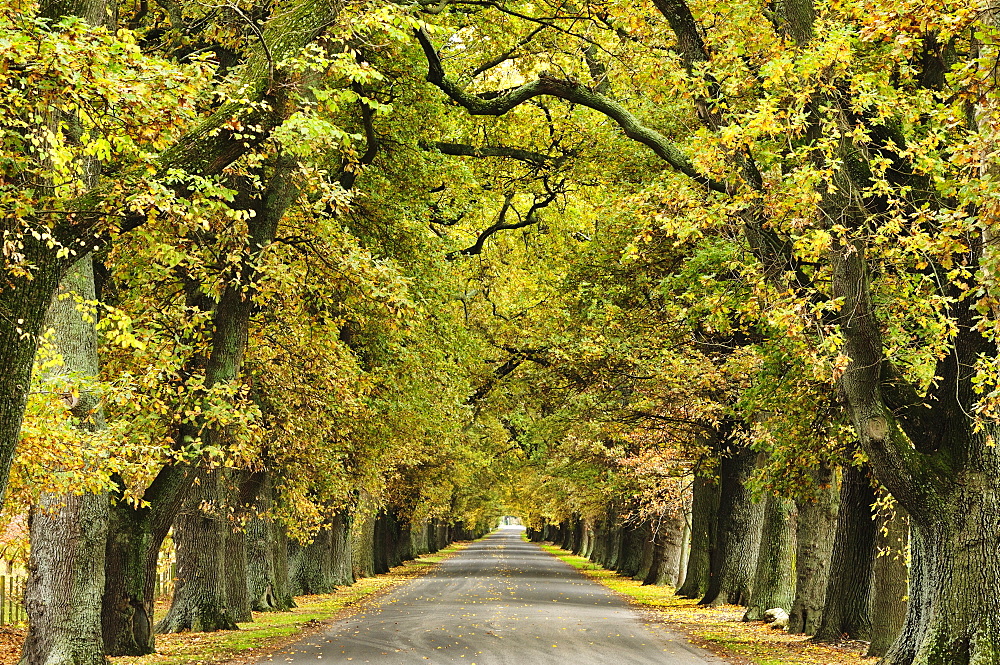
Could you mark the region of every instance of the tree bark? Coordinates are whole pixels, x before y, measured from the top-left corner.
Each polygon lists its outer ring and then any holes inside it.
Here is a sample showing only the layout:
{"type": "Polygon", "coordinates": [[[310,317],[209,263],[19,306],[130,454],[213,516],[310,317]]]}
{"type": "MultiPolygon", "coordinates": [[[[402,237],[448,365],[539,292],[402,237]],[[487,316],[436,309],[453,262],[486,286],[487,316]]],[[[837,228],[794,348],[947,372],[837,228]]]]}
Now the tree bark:
{"type": "Polygon", "coordinates": [[[644,521],[626,524],[622,530],[620,552],[616,572],[623,577],[635,577],[639,572],[642,562],[642,556],[646,542],[650,540],[648,533],[648,523],[644,521]]]}
{"type": "MultiPolygon", "coordinates": [[[[416,557],[430,552],[429,546],[430,520],[423,520],[413,532],[413,551],[416,557]]],[[[530,529],[528,534],[531,534],[530,529]]]]}
{"type": "Polygon", "coordinates": [[[872,507],[875,501],[875,494],[865,470],[849,465],[845,470],[841,487],[840,506],[826,595],[821,623],[814,637],[816,641],[836,642],[845,638],[867,640],[871,630],[871,590],[875,548],[875,523],[872,517],[872,507]]]}
{"type": "Polygon", "coordinates": [[[584,545],[584,522],[579,513],[574,513],[571,519],[572,528],[573,530],[572,537],[571,552],[575,555],[580,555],[582,549],[584,545]]]}
{"type": "Polygon", "coordinates": [[[931,554],[924,542],[923,533],[919,523],[911,519],[909,535],[910,553],[910,562],[907,589],[907,613],[898,636],[880,661],[878,665],[911,665],[923,641],[932,608],[932,570],[929,559],[931,554]]]}
{"type": "MultiPolygon", "coordinates": [[[[376,512],[372,504],[370,497],[366,492],[362,492],[362,498],[356,510],[352,528],[352,574],[355,579],[374,576],[375,564],[374,558],[375,538],[375,524],[376,512]]],[[[435,552],[444,547],[441,543],[443,529],[441,524],[436,524],[435,533],[435,552]]]]}
{"type": "Polygon", "coordinates": [[[728,452],[723,454],[720,466],[720,499],[717,526],[717,547],[712,565],[712,575],[708,590],[700,603],[708,605],[729,604],[746,605],[750,600],[759,547],[763,507],[760,503],[755,503],[745,484],[757,463],[758,454],[744,446],[735,446],[728,452]]]}
{"type": "Polygon", "coordinates": [[[436,528],[436,551],[446,548],[451,543],[449,536],[450,528],[448,524],[440,520],[438,520],[436,528]]]}
{"type": "Polygon", "coordinates": [[[234,622],[239,623],[251,622],[253,618],[248,584],[249,574],[247,543],[247,534],[244,528],[237,524],[230,523],[230,532],[226,536],[225,587],[225,594],[230,614],[234,622]]]}
{"type": "Polygon", "coordinates": [[[651,543],[651,550],[649,558],[649,564],[642,578],[643,585],[657,584],[661,577],[662,571],[665,565],[665,556],[664,533],[654,532],[653,540],[651,543]]]}
{"type": "Polygon", "coordinates": [[[106,654],[136,656],[154,653],[153,608],[158,554],[160,547],[170,528],[194,477],[194,470],[185,465],[171,464],[162,468],[142,497],[150,505],[135,507],[119,494],[112,497],[105,563],[105,588],[102,600],[102,629],[106,654]]]}
{"type": "MultiPolygon", "coordinates": [[[[437,518],[431,518],[428,522],[427,528],[428,530],[427,539],[429,553],[435,553],[440,549],[438,546],[438,522],[437,518]]],[[[354,545],[353,536],[352,538],[352,548],[354,545]]],[[[352,525],[352,529],[356,529],[356,527],[352,525]]]]}
{"type": "Polygon", "coordinates": [[[31,544],[29,571],[24,600],[29,622],[29,630],[24,643],[23,662],[29,665],[103,665],[106,661],[103,651],[100,610],[104,579],[104,553],[108,522],[107,494],[43,494],[31,510],[29,521],[31,544]]]}
{"type": "Polygon", "coordinates": [[[670,511],[663,515],[655,522],[653,563],[644,579],[643,584],[669,585],[676,588],[678,579],[681,572],[680,568],[685,526],[685,518],[682,511],[670,511]]]}
{"type": "Polygon", "coordinates": [[[412,545],[412,525],[410,521],[406,520],[407,521],[397,522],[397,539],[394,560],[398,566],[406,561],[412,560],[414,557],[412,545]]]}
{"type": "Polygon", "coordinates": [[[866,657],[885,656],[900,633],[907,614],[907,572],[906,558],[908,535],[908,517],[894,506],[882,506],[877,514],[876,545],[877,554],[874,565],[870,642],[866,657]]]}
{"type": "Polygon", "coordinates": [[[196,481],[175,521],[174,538],[177,554],[177,571],[172,604],[166,616],[155,628],[160,633],[193,632],[208,632],[237,629],[236,621],[230,608],[227,593],[227,541],[230,535],[229,506],[225,476],[221,469],[199,471],[196,481]]]}
{"type": "Polygon", "coordinates": [[[742,621],[761,621],[767,609],[780,608],[789,611],[795,595],[795,583],[796,509],[792,501],[768,494],[765,498],[764,513],[759,550],[751,597],[742,621]]]}
{"type": "Polygon", "coordinates": [[[682,509],[667,515],[665,527],[661,536],[664,544],[664,553],[656,583],[660,585],[667,585],[676,588],[680,585],[681,579],[684,572],[683,563],[683,557],[686,538],[688,534],[686,515],[682,509]]]}
{"type": "Polygon", "coordinates": [[[580,555],[585,558],[589,558],[594,545],[594,534],[590,519],[584,519],[582,522],[583,534],[580,555]]]}
{"type": "Polygon", "coordinates": [[[247,585],[250,604],[253,611],[285,611],[295,606],[289,587],[287,547],[287,539],[284,529],[270,516],[273,505],[273,483],[269,473],[255,502],[254,510],[247,521],[247,585]]]}
{"type": "Polygon", "coordinates": [[[344,509],[336,512],[331,521],[330,529],[332,550],[331,554],[332,564],[332,579],[334,584],[340,586],[351,586],[355,581],[352,562],[351,514],[344,509]]]}
{"type": "Polygon", "coordinates": [[[717,546],[717,523],[720,498],[720,483],[715,479],[695,475],[692,492],[691,535],[690,548],[684,582],[677,591],[678,596],[689,598],[703,598],[707,592],[712,578],[712,564],[717,546]]]}
{"type": "Polygon", "coordinates": [[[593,527],[593,541],[589,557],[591,561],[603,566],[605,556],[607,541],[606,531],[607,521],[606,517],[594,521],[593,527]]]}
{"type": "Polygon", "coordinates": [[[625,527],[620,521],[620,517],[616,512],[614,521],[608,530],[608,548],[606,554],[606,562],[603,566],[610,570],[618,570],[622,551],[622,547],[623,535],[625,527]]]}
{"type": "Polygon", "coordinates": [[[387,559],[388,551],[391,546],[390,529],[387,515],[383,512],[381,512],[375,517],[373,539],[373,573],[377,575],[388,572],[390,565],[387,559]]]}
{"type": "MultiPolygon", "coordinates": [[[[646,522],[647,526],[646,531],[646,537],[641,544],[640,564],[636,573],[634,579],[643,581],[650,575],[650,571],[655,572],[660,566],[660,560],[654,561],[654,554],[656,549],[652,530],[649,526],[649,522],[646,522]]],[[[661,547],[659,554],[662,558],[663,551],[661,547]]]]}
{"type": "Polygon", "coordinates": [[[818,630],[821,621],[836,530],[839,496],[832,467],[825,465],[815,472],[816,486],[814,500],[801,500],[797,502],[796,557],[796,593],[790,613],[788,632],[812,635],[818,630]]]}
{"type": "Polygon", "coordinates": [[[333,564],[333,533],[330,525],[324,525],[315,535],[312,541],[304,545],[291,541],[289,545],[289,577],[291,593],[295,596],[331,593],[335,588],[333,564]]]}

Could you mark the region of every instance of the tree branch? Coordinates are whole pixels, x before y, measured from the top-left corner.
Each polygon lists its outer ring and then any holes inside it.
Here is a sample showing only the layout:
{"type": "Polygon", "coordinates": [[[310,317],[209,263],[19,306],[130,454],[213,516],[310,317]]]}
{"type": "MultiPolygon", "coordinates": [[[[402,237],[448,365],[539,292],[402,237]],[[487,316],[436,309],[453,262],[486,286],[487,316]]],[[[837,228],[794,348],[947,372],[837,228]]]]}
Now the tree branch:
{"type": "Polygon", "coordinates": [[[552,96],[596,110],[616,122],[628,137],[645,145],[672,167],[712,191],[727,194],[731,193],[732,188],[697,171],[688,158],[668,139],[657,131],[642,124],[636,117],[615,101],[572,80],[561,80],[544,73],[535,80],[511,89],[491,93],[471,94],[447,78],[440,59],[424,30],[416,30],[415,34],[423,50],[428,63],[427,81],[439,88],[452,100],[463,107],[472,115],[503,115],[525,102],[538,96],[552,96]]]}
{"type": "Polygon", "coordinates": [[[544,208],[553,202],[561,191],[560,189],[552,190],[547,187],[548,193],[541,199],[536,198],[534,202],[526,214],[515,223],[509,223],[505,221],[507,213],[512,210],[517,214],[517,210],[512,207],[513,193],[507,194],[496,222],[479,234],[474,244],[462,250],[448,253],[445,258],[452,260],[459,255],[477,255],[481,253],[486,240],[497,232],[504,230],[514,230],[532,225],[538,222],[537,215],[538,211],[544,208]]]}
{"type": "Polygon", "coordinates": [[[499,157],[510,158],[530,164],[537,167],[543,167],[558,160],[555,157],[534,151],[514,147],[500,146],[475,146],[466,144],[447,142],[435,142],[428,144],[428,147],[435,149],[444,154],[453,156],[482,157],[499,157]]]}
{"type": "MultiPolygon", "coordinates": [[[[380,144],[374,125],[374,110],[369,104],[362,100],[360,104],[362,122],[366,139],[366,152],[353,164],[344,163],[340,182],[341,186],[345,191],[352,189],[362,167],[370,165],[374,160],[380,149],[380,144]]],[[[352,86],[359,96],[364,96],[360,84],[356,83],[352,86]]]]}
{"type": "Polygon", "coordinates": [[[480,74],[491,69],[512,58],[515,52],[527,44],[540,32],[549,26],[543,24],[539,26],[522,39],[511,49],[479,66],[470,73],[469,78],[474,78],[480,74]]]}

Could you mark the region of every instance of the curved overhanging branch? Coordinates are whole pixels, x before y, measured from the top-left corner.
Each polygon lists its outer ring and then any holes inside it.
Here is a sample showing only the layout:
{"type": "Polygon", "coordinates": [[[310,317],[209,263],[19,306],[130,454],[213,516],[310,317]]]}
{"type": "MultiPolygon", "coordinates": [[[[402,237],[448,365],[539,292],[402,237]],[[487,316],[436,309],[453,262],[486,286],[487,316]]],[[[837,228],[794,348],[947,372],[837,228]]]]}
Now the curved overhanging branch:
{"type": "Polygon", "coordinates": [[[468,92],[447,77],[439,56],[425,31],[416,29],[415,33],[428,62],[428,71],[426,79],[472,115],[503,115],[525,102],[538,96],[552,96],[590,108],[603,114],[618,124],[626,136],[647,146],[671,167],[712,191],[727,194],[731,194],[734,188],[699,172],[685,155],[668,138],[642,123],[619,103],[572,80],[560,79],[544,73],[535,80],[507,90],[476,94],[468,92]]]}

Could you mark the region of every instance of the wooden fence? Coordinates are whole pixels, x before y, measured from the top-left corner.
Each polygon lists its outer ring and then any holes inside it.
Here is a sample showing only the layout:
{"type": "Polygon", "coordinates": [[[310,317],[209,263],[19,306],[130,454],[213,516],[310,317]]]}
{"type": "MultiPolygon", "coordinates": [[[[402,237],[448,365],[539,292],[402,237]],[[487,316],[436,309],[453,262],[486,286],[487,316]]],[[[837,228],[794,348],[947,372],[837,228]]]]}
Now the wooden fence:
{"type": "MultiPolygon", "coordinates": [[[[0,574],[0,625],[11,625],[27,622],[27,616],[24,606],[24,592],[27,576],[16,572],[12,574],[0,574]]],[[[158,568],[156,583],[156,598],[169,597],[173,592],[176,564],[170,561],[158,568]]]]}
{"type": "Polygon", "coordinates": [[[26,580],[26,576],[10,575],[0,575],[0,625],[10,625],[25,622],[27,617],[24,607],[23,599],[26,580]]]}

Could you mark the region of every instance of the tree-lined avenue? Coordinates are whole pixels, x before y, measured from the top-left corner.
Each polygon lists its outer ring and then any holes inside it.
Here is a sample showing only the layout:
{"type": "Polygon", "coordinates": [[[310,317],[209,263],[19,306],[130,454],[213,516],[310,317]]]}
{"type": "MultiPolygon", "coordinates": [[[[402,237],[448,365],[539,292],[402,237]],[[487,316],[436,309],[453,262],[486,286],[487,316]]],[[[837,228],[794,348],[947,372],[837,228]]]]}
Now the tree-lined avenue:
{"type": "Polygon", "coordinates": [[[355,615],[263,661],[293,665],[314,665],[317,661],[373,663],[379,665],[399,665],[430,662],[499,665],[519,663],[593,665],[617,662],[638,665],[699,665],[723,662],[697,650],[661,627],[649,625],[619,597],[521,538],[522,527],[503,527],[474,544],[427,575],[387,595],[355,615]]]}

